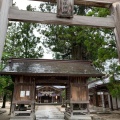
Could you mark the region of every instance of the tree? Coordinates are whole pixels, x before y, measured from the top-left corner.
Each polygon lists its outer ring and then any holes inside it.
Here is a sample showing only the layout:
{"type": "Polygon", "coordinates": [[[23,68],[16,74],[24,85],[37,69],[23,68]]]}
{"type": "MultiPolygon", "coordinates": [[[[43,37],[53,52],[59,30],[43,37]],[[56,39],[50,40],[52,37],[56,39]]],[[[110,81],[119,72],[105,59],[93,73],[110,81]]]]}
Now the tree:
{"type": "MultiPolygon", "coordinates": [[[[7,59],[8,57],[25,58],[39,58],[43,56],[43,50],[41,46],[40,37],[36,37],[35,33],[34,35],[34,30],[37,29],[38,26],[39,28],[38,24],[32,23],[14,22],[10,22],[9,25],[8,29],[7,36],[5,44],[4,51],[3,53],[7,55],[7,59]]],[[[27,5],[27,10],[30,11],[34,11],[34,9],[29,5],[28,7],[27,5]]]]}
{"type": "Polygon", "coordinates": [[[11,90],[9,90],[5,87],[12,85],[13,84],[12,80],[10,76],[0,76],[0,94],[3,95],[3,103],[2,108],[5,108],[6,100],[8,94],[11,95],[11,90]]]}
{"type": "Polygon", "coordinates": [[[120,65],[118,65],[115,63],[114,63],[110,65],[110,69],[111,68],[109,72],[110,76],[109,77],[110,81],[107,86],[109,90],[111,95],[116,98],[118,97],[120,100],[120,82],[119,78],[120,74],[120,65]]]}
{"type": "MultiPolygon", "coordinates": [[[[109,44],[108,42],[114,43],[113,32],[110,31],[112,30],[106,29],[100,29],[81,26],[70,26],[52,25],[47,25],[46,29],[44,30],[42,30],[42,32],[45,37],[43,41],[44,46],[50,48],[54,53],[55,51],[55,57],[59,59],[74,59],[89,60],[98,61],[98,58],[102,58],[100,55],[105,45],[109,44]],[[110,42],[110,38],[107,41],[108,37],[112,37],[110,42]]],[[[74,9],[74,14],[92,16],[92,15],[101,17],[101,16],[105,17],[111,13],[106,9],[97,8],[91,7],[91,8],[83,6],[75,6],[74,9]]],[[[112,53],[115,51],[115,53],[117,53],[116,52],[115,48],[112,53]]],[[[41,5],[45,8],[46,4],[45,5],[41,5]]],[[[114,57],[118,56],[115,54],[114,53],[114,57]]],[[[109,56],[109,58],[112,57],[113,57],[113,56],[109,56]]],[[[51,8],[51,12],[52,10],[54,8],[51,8]]],[[[104,58],[105,60],[107,59],[105,58],[104,58]]],[[[108,48],[107,50],[109,51],[108,48]]],[[[47,9],[46,10],[47,12],[47,9]]],[[[97,63],[96,64],[97,66],[97,63]]]]}
{"type": "MultiPolygon", "coordinates": [[[[40,37],[36,37],[35,33],[34,35],[34,30],[38,28],[36,27],[39,27],[39,25],[34,23],[13,22],[9,22],[9,24],[6,39],[3,54],[2,58],[1,69],[3,69],[6,64],[7,59],[11,58],[9,57],[24,58],[39,58],[43,56],[43,50],[41,46],[40,37]]],[[[5,107],[6,97],[8,90],[6,89],[9,85],[13,84],[11,78],[6,76],[1,76],[3,77],[0,77],[1,92],[3,93],[3,106],[1,107],[5,107]],[[12,84],[7,84],[10,82],[12,84]]],[[[27,5],[27,10],[29,11],[33,11],[36,9],[34,9],[29,5],[28,7],[27,5]]]]}
{"type": "MultiPolygon", "coordinates": [[[[8,99],[8,95],[11,96],[12,96],[11,88],[13,91],[13,87],[11,86],[13,86],[13,82],[10,76],[0,76],[0,94],[2,98],[3,96],[3,101],[2,108],[5,108],[7,97],[8,99]],[[7,87],[9,86],[10,86],[8,90],[7,87]]],[[[7,58],[7,54],[4,54],[4,52],[2,57],[4,58],[4,60],[2,59],[2,62],[0,64],[0,70],[2,70],[5,66],[7,58]]]]}
{"type": "MultiPolygon", "coordinates": [[[[87,27],[82,26],[82,27],[71,26],[51,25],[47,25],[46,29],[44,30],[42,30],[42,32],[45,37],[43,41],[44,46],[50,48],[54,53],[55,51],[55,58],[58,59],[73,59],[88,60],[92,60],[96,68],[98,68],[100,71],[105,73],[105,69],[107,60],[111,60],[118,59],[116,44],[115,37],[112,29],[106,29],[98,28],[100,29],[87,27]]],[[[74,10],[74,14],[81,15],[93,16],[100,17],[105,17],[109,15],[110,15],[110,11],[108,9],[104,8],[100,8],[92,7],[88,8],[84,6],[75,6],[74,10]]],[[[108,74],[113,77],[110,77],[110,79],[114,79],[114,81],[110,80],[109,88],[110,92],[113,96],[118,96],[119,98],[120,93],[117,91],[120,91],[120,85],[118,81],[116,82],[113,74],[111,73],[116,73],[120,71],[117,68],[117,72],[113,67],[108,74]]],[[[52,11],[53,8],[49,8],[49,12],[52,11]]],[[[118,64],[115,65],[119,68],[118,64]]],[[[41,5],[45,7],[46,5],[41,5]]]]}
{"type": "MultiPolygon", "coordinates": [[[[86,33],[85,27],[66,26],[56,25],[47,25],[46,29],[42,30],[42,34],[45,36],[43,40],[43,44],[46,45],[44,46],[50,48],[54,53],[55,51],[55,57],[59,59],[88,59],[87,56],[87,54],[85,55],[86,48],[84,44],[84,39],[87,37],[82,33],[86,33]],[[79,32],[80,31],[82,32],[79,32]]],[[[75,14],[79,14],[83,15],[86,14],[86,10],[84,6],[80,6],[80,7],[75,6],[75,14]]],[[[47,6],[49,4],[42,4],[42,7],[40,7],[40,10],[43,11],[42,8],[46,8],[45,11],[46,12],[53,12],[53,5],[50,9],[50,6],[48,11],[47,6]]],[[[88,7],[87,11],[89,9],[88,7]]]]}

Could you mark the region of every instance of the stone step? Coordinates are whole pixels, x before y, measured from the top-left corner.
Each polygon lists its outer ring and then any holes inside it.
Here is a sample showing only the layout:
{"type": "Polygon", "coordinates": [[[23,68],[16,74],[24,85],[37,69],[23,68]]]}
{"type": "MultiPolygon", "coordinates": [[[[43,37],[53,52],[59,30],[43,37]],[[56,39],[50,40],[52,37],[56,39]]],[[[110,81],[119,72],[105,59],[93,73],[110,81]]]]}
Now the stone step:
{"type": "Polygon", "coordinates": [[[11,117],[10,120],[35,120],[35,117],[27,117],[23,116],[25,117],[20,116],[22,117],[14,116],[16,117],[11,117]]]}
{"type": "Polygon", "coordinates": [[[64,116],[65,120],[92,120],[91,117],[92,116],[86,115],[71,115],[71,116],[67,114],[65,114],[65,118],[64,116]]]}

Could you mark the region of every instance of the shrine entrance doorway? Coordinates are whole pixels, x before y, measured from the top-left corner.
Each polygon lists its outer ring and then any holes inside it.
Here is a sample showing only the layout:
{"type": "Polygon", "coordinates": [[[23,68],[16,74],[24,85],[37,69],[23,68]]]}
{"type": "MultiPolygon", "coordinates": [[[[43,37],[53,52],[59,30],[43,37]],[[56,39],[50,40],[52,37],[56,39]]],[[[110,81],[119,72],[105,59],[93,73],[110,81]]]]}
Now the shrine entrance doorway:
{"type": "Polygon", "coordinates": [[[65,89],[65,86],[55,86],[43,85],[41,86],[37,86],[36,89],[36,102],[40,104],[61,104],[63,99],[62,93],[65,89]]]}

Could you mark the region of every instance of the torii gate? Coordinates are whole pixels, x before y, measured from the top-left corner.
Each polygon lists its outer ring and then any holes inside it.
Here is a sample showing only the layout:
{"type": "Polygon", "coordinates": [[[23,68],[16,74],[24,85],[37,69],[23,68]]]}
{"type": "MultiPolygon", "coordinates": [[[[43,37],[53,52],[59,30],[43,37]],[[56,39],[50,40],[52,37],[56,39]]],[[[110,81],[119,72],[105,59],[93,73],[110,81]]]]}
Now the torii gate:
{"type": "MultiPolygon", "coordinates": [[[[109,28],[114,29],[115,34],[117,43],[118,55],[120,60],[120,0],[74,0],[74,4],[79,5],[93,6],[100,7],[106,7],[111,10],[111,16],[105,18],[101,17],[96,17],[82,16],[74,15],[74,17],[69,19],[63,18],[63,19],[56,17],[56,14],[49,13],[33,12],[22,10],[14,9],[16,8],[12,7],[12,0],[0,0],[0,61],[1,59],[6,35],[8,23],[8,21],[21,21],[28,22],[26,21],[32,22],[36,22],[48,24],[56,24],[67,25],[71,25],[82,26],[80,25],[87,26],[98,27],[105,28],[109,28]]],[[[42,1],[46,2],[49,0],[32,0],[35,1],[42,1]]],[[[49,1],[54,3],[57,1],[55,0],[51,0],[49,1]]]]}

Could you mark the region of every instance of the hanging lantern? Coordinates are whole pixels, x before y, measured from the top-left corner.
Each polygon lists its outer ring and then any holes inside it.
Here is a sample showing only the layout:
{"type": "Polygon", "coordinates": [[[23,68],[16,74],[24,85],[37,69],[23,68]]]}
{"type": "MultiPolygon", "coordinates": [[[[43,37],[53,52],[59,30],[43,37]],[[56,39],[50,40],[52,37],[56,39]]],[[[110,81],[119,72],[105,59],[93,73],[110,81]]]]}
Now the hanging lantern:
{"type": "Polygon", "coordinates": [[[75,0],[57,0],[57,17],[64,17],[69,18],[73,17],[74,1],[75,0]]]}

